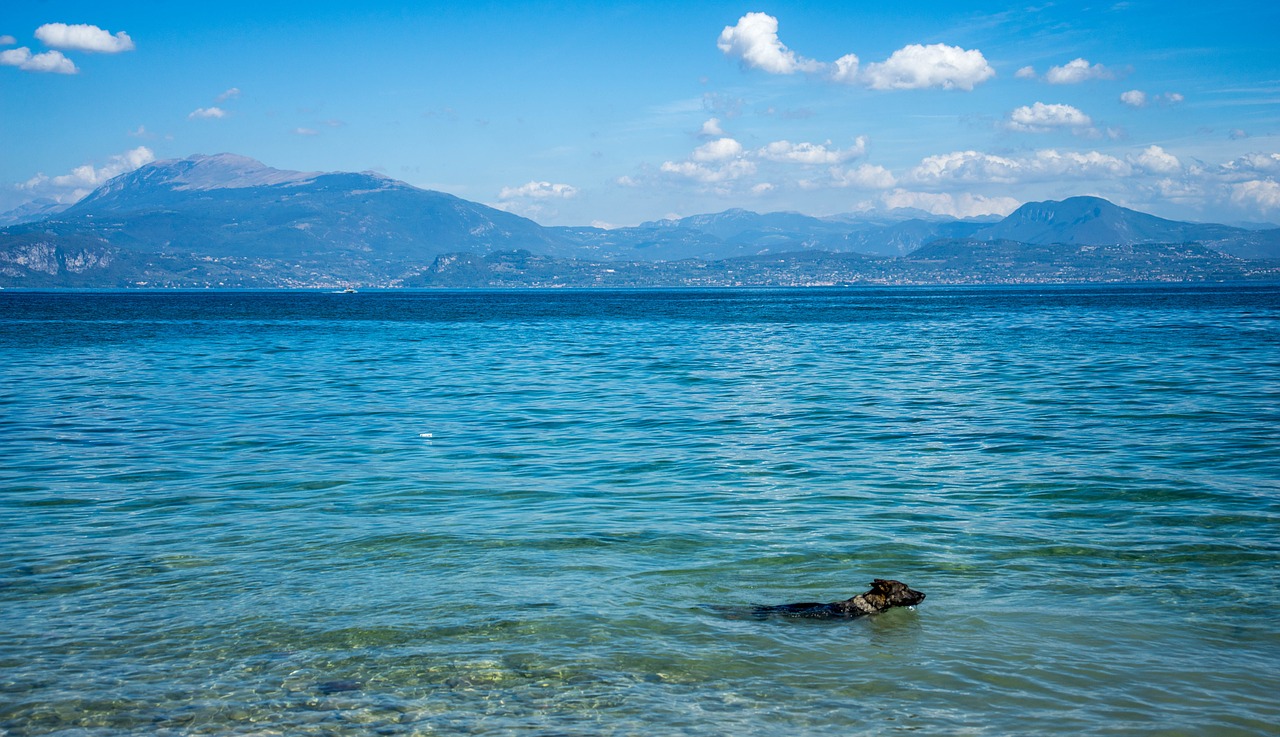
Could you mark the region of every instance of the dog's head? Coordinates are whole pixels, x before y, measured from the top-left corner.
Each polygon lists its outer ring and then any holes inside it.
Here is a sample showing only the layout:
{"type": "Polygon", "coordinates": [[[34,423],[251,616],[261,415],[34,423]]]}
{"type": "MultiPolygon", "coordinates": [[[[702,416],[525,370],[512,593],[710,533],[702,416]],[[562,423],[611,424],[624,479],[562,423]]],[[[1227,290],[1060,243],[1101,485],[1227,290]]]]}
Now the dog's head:
{"type": "Polygon", "coordinates": [[[910,588],[905,584],[895,580],[875,579],[871,584],[872,590],[863,595],[865,599],[881,611],[898,606],[913,606],[922,602],[927,597],[924,593],[910,588]]]}

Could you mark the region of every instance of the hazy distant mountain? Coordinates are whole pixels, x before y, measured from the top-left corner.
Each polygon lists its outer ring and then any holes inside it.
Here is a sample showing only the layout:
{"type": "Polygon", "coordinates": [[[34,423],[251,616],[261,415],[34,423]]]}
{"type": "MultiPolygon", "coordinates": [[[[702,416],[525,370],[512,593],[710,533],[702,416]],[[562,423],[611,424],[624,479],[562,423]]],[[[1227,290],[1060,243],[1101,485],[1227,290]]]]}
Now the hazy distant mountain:
{"type": "Polygon", "coordinates": [[[549,242],[544,229],[528,219],[442,193],[422,190],[375,173],[302,173],[273,169],[246,157],[223,154],[156,162],[113,179],[75,205],[45,221],[4,229],[8,237],[42,234],[51,238],[93,237],[124,250],[194,253],[232,257],[335,257],[341,255],[390,260],[417,259],[428,261],[441,253],[463,249],[481,253],[520,247],[538,247],[549,242]]]}
{"type": "Polygon", "coordinates": [[[51,199],[43,198],[25,203],[11,210],[0,214],[0,227],[14,225],[42,220],[52,216],[68,208],[68,204],[57,202],[51,199]]]}
{"type": "Polygon", "coordinates": [[[938,267],[937,248],[961,248],[942,259],[962,272],[1021,279],[1066,257],[1079,279],[1100,278],[1099,259],[1109,259],[1108,279],[1127,268],[1135,279],[1168,272],[1171,278],[1208,278],[1210,273],[1256,275],[1254,266],[1209,266],[1209,254],[1246,258],[1280,258],[1280,229],[1258,230],[1166,220],[1089,197],[1027,204],[1003,220],[959,220],[936,216],[895,219],[893,214],[813,217],[791,212],[759,214],[742,209],[652,222],[629,228],[543,227],[525,218],[443,193],[420,189],[375,173],[321,173],[278,170],[242,156],[223,154],[156,162],[111,180],[75,205],[59,213],[46,202],[43,219],[0,228],[0,284],[10,286],[297,286],[353,283],[391,285],[457,283],[482,272],[558,268],[571,260],[605,262],[611,266],[569,269],[608,281],[634,277],[641,284],[680,272],[684,265],[656,271],[632,264],[697,260],[705,266],[685,283],[734,283],[741,268],[835,283],[878,273],[910,282],[912,269],[941,280],[951,267],[938,267]],[[1197,243],[1201,249],[1089,249],[1076,246],[1128,246],[1197,243]],[[450,264],[472,264],[436,269],[446,254],[471,254],[450,264]],[[527,257],[484,260],[490,254],[529,253],[527,257]],[[793,266],[780,270],[773,259],[783,253],[793,266]],[[1023,264],[1013,271],[992,266],[998,262],[1023,264]],[[885,259],[912,256],[891,269],[885,259]],[[703,268],[712,262],[726,264],[721,271],[703,268]]]}
{"type": "Polygon", "coordinates": [[[1086,244],[1095,245],[1198,242],[1226,253],[1245,258],[1280,258],[1280,231],[1254,231],[1223,225],[1172,221],[1118,206],[1104,199],[1093,197],[1074,197],[1061,201],[1026,203],[997,224],[975,231],[973,237],[980,240],[1007,240],[1036,244],[1086,244]]]}
{"type": "Polygon", "coordinates": [[[840,215],[820,218],[792,212],[757,213],[740,209],[732,209],[720,213],[689,216],[685,218],[645,222],[639,226],[614,232],[614,240],[625,244],[629,238],[661,242],[673,256],[678,249],[671,247],[683,238],[696,247],[682,250],[679,257],[728,258],[808,250],[857,253],[867,255],[892,256],[905,254],[934,239],[968,237],[997,218],[965,221],[935,216],[923,218],[915,211],[895,211],[893,216],[840,215]],[[711,238],[695,239],[694,233],[711,238]]]}
{"type": "MultiPolygon", "coordinates": [[[[915,267],[913,273],[932,273],[941,281],[973,279],[995,283],[1027,281],[1108,281],[1113,282],[1140,281],[1233,280],[1249,277],[1259,267],[1204,246],[1184,243],[1127,243],[1104,245],[1060,243],[1032,243],[1009,240],[938,240],[908,255],[902,261],[915,267]]],[[[1278,270],[1273,267],[1260,267],[1274,276],[1278,270]]]]}

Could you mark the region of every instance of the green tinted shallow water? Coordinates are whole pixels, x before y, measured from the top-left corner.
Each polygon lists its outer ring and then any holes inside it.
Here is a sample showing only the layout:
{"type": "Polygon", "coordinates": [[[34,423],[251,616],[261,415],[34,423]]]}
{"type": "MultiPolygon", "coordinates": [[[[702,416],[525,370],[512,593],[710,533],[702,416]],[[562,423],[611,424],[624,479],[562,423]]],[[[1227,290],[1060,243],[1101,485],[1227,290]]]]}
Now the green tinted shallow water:
{"type": "Polygon", "coordinates": [[[360,294],[0,294],[0,735],[216,734],[810,734],[1275,734],[1280,723],[1280,452],[1280,292],[1276,287],[360,294]],[[734,606],[850,597],[874,577],[900,578],[930,595],[921,607],[848,622],[755,621],[734,606]]]}

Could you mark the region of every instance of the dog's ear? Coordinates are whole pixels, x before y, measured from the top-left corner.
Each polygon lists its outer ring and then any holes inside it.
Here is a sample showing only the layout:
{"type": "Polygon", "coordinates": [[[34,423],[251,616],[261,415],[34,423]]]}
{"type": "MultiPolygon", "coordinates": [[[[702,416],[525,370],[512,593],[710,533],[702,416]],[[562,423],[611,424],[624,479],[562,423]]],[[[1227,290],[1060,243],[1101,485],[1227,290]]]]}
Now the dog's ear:
{"type": "Polygon", "coordinates": [[[877,578],[873,580],[871,584],[872,588],[879,591],[883,591],[888,589],[890,582],[886,580],[877,578]]]}

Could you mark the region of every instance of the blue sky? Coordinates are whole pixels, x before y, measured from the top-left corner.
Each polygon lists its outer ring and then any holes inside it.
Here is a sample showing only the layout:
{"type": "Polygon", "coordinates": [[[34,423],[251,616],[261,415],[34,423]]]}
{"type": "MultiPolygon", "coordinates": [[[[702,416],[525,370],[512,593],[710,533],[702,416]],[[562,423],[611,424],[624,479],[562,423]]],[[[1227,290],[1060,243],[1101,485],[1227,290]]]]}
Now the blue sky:
{"type": "Polygon", "coordinates": [[[1233,222],[1280,220],[1280,8],[1261,2],[982,3],[916,2],[905,9],[885,3],[422,3],[80,3],[51,1],[4,4],[0,19],[0,212],[37,197],[72,200],[110,176],[153,160],[227,151],[250,156],[280,169],[377,172],[552,223],[617,225],[740,207],[761,211],[792,210],[818,215],[912,207],[958,216],[1008,212],[1022,202],[1091,193],[1169,218],[1233,222]]]}

